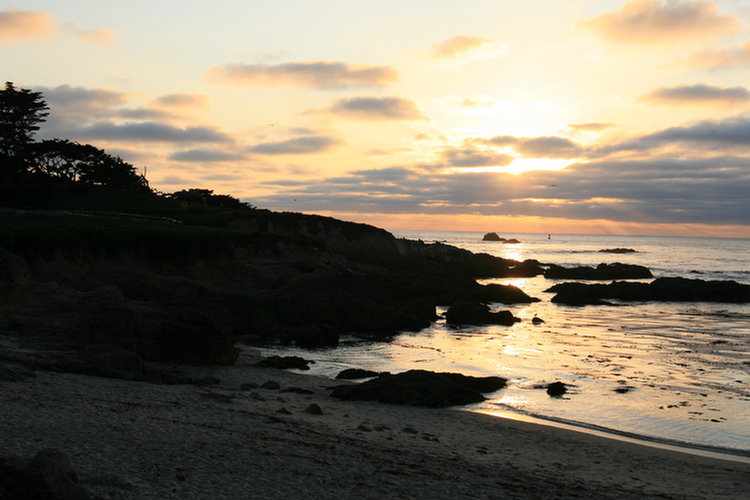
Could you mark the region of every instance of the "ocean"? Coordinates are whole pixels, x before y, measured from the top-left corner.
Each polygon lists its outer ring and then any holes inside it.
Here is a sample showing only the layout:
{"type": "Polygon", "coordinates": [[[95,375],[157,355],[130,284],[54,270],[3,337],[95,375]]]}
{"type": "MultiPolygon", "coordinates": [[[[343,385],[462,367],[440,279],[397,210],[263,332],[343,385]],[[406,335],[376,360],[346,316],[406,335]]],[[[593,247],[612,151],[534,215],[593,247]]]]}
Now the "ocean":
{"type": "MultiPolygon", "coordinates": [[[[264,354],[297,354],[316,361],[310,373],[332,377],[347,367],[396,372],[415,368],[483,376],[496,375],[508,378],[508,387],[489,395],[489,400],[463,409],[510,418],[530,420],[655,443],[750,457],[750,304],[690,303],[631,303],[577,307],[553,304],[546,289],[559,281],[538,277],[480,280],[484,283],[513,284],[542,302],[507,306],[494,304],[493,310],[507,309],[523,320],[515,325],[450,328],[441,319],[419,332],[404,332],[387,343],[344,338],[338,348],[325,350],[265,349],[264,354]],[[542,387],[557,380],[571,386],[562,398],[550,398],[542,387]],[[531,324],[534,315],[544,320],[543,324],[531,324]]],[[[524,234],[499,234],[520,241],[517,245],[482,241],[483,232],[394,231],[394,236],[431,242],[438,241],[470,250],[517,260],[531,259],[566,266],[619,262],[647,266],[656,277],[677,276],[708,280],[732,280],[750,285],[750,239],[524,234]],[[632,248],[635,253],[615,254],[598,252],[610,248],[632,248]]]]}

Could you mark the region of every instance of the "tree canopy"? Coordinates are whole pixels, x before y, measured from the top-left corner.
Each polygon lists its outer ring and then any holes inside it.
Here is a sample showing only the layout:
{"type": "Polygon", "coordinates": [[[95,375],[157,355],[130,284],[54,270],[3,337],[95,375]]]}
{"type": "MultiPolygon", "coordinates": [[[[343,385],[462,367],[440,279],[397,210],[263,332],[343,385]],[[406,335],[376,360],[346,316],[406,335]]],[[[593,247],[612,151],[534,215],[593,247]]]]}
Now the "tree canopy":
{"type": "Polygon", "coordinates": [[[122,190],[150,191],[147,181],[143,175],[139,175],[133,165],[94,146],[70,141],[66,139],[56,139],[34,142],[34,136],[48,115],[49,108],[41,93],[25,89],[17,89],[12,82],[6,82],[4,90],[0,90],[0,187],[11,187],[51,181],[59,185],[97,186],[111,189],[122,190]]]}

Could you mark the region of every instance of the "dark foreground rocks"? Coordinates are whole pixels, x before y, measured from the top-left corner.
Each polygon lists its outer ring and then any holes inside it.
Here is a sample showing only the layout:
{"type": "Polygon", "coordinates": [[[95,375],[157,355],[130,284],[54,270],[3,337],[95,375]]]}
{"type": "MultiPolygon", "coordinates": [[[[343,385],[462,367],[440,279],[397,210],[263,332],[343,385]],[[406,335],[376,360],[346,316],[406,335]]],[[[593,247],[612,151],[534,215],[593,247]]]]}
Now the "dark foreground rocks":
{"type": "Polygon", "coordinates": [[[68,457],[64,452],[54,449],[44,449],[30,459],[15,457],[0,456],[0,499],[5,500],[89,500],[91,497],[87,490],[78,483],[78,477],[68,457]]]}
{"type": "Polygon", "coordinates": [[[544,267],[536,261],[519,262],[471,252],[448,245],[398,239],[380,228],[323,217],[256,210],[239,215],[222,227],[200,227],[95,217],[59,217],[36,215],[0,215],[0,329],[4,334],[44,346],[34,368],[81,371],[122,378],[141,378],[141,362],[231,365],[238,357],[237,338],[247,342],[279,342],[309,348],[336,346],[342,334],[385,340],[402,331],[418,331],[437,319],[436,308],[464,300],[514,303],[532,300],[519,291],[478,285],[476,278],[525,277],[540,275],[544,267]]]}
{"type": "Polygon", "coordinates": [[[471,302],[458,302],[450,307],[445,315],[447,324],[455,326],[460,325],[487,325],[494,324],[507,326],[511,326],[521,320],[513,316],[511,312],[507,310],[495,312],[491,312],[490,308],[486,304],[471,302]]]}
{"type": "Polygon", "coordinates": [[[608,264],[602,263],[595,268],[583,266],[572,268],[567,268],[552,264],[549,267],[544,273],[545,278],[552,279],[604,280],[627,279],[642,279],[654,277],[649,269],[643,266],[637,265],[617,263],[608,264]]]}
{"type": "Polygon", "coordinates": [[[298,356],[277,356],[275,355],[256,362],[254,366],[266,368],[289,369],[309,370],[309,364],[315,361],[306,360],[298,356]]]}
{"type": "Polygon", "coordinates": [[[586,305],[609,304],[606,299],[615,299],[623,301],[635,301],[640,302],[653,301],[743,303],[750,303],[750,285],[740,284],[734,281],[708,281],[696,279],[676,278],[659,278],[649,283],[637,283],[616,281],[609,284],[562,283],[551,287],[546,291],[556,293],[551,302],[572,305],[586,305]]]}
{"type": "Polygon", "coordinates": [[[331,391],[331,396],[339,399],[375,401],[391,404],[433,407],[444,407],[468,404],[484,401],[483,393],[493,392],[506,386],[507,380],[501,377],[475,377],[454,373],[441,373],[422,370],[411,370],[397,374],[381,374],[375,379],[360,384],[337,386],[331,391]]]}

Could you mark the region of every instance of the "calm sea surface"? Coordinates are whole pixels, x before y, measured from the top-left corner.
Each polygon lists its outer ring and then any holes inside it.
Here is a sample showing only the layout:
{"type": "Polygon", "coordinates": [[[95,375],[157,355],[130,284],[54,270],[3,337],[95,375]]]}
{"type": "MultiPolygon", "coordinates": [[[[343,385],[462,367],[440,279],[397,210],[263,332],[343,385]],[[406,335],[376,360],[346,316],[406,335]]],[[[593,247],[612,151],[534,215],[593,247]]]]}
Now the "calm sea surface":
{"type": "MultiPolygon", "coordinates": [[[[399,372],[415,368],[479,375],[499,375],[510,379],[507,387],[489,396],[485,403],[465,407],[469,410],[519,418],[528,417],[652,441],[750,456],[750,305],[706,303],[631,303],[608,306],[575,307],[553,304],[545,290],[557,281],[537,277],[525,279],[491,279],[482,283],[513,284],[542,301],[528,305],[494,306],[494,310],[507,309],[523,320],[511,327],[495,326],[448,328],[441,319],[422,332],[402,334],[389,343],[364,343],[345,338],[341,346],[332,350],[298,351],[304,358],[317,360],[311,373],[333,376],[347,366],[399,372]],[[563,398],[551,398],[539,386],[559,380],[573,387],[563,398]],[[530,320],[536,315],[546,321],[534,326],[530,320]]],[[[531,259],[568,266],[618,262],[646,265],[656,277],[675,276],[713,280],[733,280],[750,285],[750,240],[698,238],[569,235],[501,234],[504,238],[517,238],[520,245],[481,241],[482,232],[393,232],[397,236],[429,242],[440,241],[470,250],[518,260],[531,259]],[[608,254],[597,250],[619,247],[636,249],[632,254],[608,254]]]]}

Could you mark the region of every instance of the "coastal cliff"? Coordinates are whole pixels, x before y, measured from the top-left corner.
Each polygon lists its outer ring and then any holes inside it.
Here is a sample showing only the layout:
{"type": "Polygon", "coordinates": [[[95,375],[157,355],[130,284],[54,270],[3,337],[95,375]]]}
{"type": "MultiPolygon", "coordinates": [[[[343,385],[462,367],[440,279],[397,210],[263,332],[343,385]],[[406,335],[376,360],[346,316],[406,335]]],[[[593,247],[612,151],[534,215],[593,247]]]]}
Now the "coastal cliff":
{"type": "Polygon", "coordinates": [[[397,239],[382,229],[320,216],[251,210],[216,227],[195,226],[133,217],[10,214],[0,215],[0,326],[4,333],[35,349],[34,364],[66,371],[83,371],[124,378],[144,378],[143,360],[196,364],[230,364],[237,358],[236,340],[294,343],[304,347],[334,346],[343,334],[383,339],[405,330],[420,330],[436,319],[435,306],[449,304],[482,289],[475,277],[533,276],[543,271],[537,262],[518,263],[449,246],[397,239]]]}

